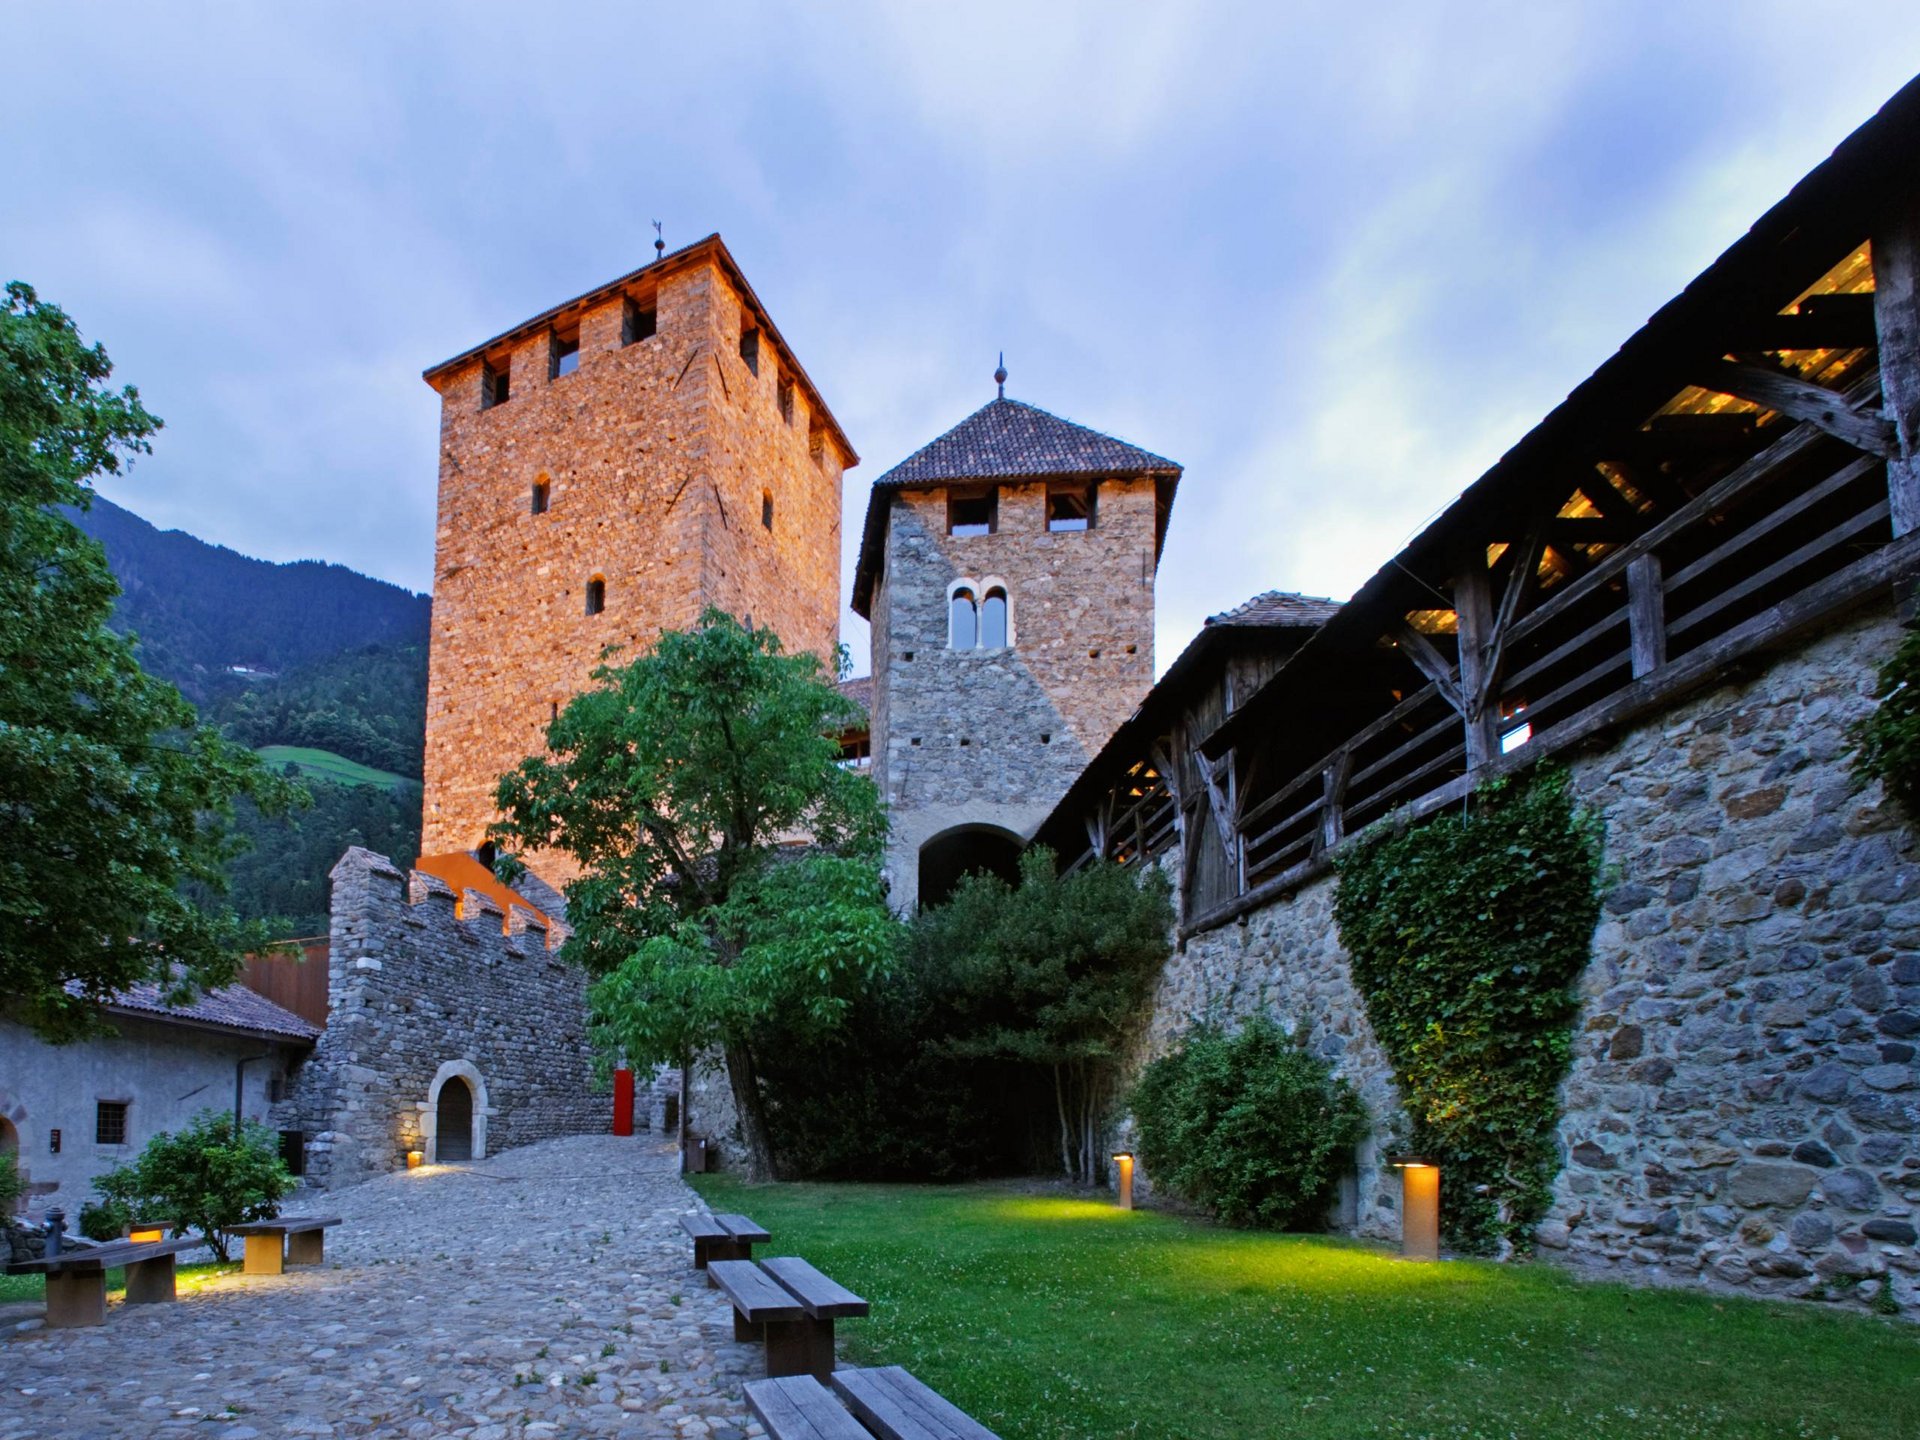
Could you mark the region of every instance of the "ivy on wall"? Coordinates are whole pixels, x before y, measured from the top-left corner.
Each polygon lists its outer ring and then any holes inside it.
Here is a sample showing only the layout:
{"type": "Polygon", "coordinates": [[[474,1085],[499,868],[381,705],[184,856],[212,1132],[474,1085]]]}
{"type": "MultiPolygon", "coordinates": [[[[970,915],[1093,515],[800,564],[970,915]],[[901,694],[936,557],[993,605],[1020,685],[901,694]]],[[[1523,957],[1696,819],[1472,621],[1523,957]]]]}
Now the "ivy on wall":
{"type": "Polygon", "coordinates": [[[1529,1249],[1533,1229],[1547,1210],[1557,1169],[1558,1090],[1569,1064],[1578,987],[1599,915],[1603,829],[1599,817],[1576,806],[1565,770],[1544,767],[1525,781],[1500,781],[1475,793],[1466,808],[1355,845],[1339,858],[1335,916],[1371,1024],[1390,1060],[1411,1121],[1410,1145],[1442,1165],[1442,1221],[1450,1245],[1473,1254],[1529,1249]]]}
{"type": "Polygon", "coordinates": [[[1852,761],[1853,774],[1863,783],[1875,779],[1881,780],[1888,795],[1900,803],[1910,817],[1920,817],[1920,632],[1909,634],[1879,670],[1875,696],[1879,703],[1875,710],[1852,728],[1851,737],[1856,748],[1852,761]]]}

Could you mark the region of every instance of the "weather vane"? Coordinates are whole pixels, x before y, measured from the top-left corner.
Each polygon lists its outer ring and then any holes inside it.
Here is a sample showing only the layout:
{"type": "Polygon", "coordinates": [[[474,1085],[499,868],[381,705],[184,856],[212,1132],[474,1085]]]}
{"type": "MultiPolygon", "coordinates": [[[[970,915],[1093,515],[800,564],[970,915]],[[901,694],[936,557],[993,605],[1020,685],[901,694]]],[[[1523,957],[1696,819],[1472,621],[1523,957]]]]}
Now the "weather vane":
{"type": "Polygon", "coordinates": [[[662,222],[654,219],[652,226],[656,232],[656,238],[654,245],[657,257],[663,257],[665,248],[662,222]]]}
{"type": "Polygon", "coordinates": [[[1000,352],[998,364],[994,376],[998,389],[999,398],[1004,400],[1005,396],[1004,389],[1008,376],[1004,361],[1004,352],[1000,352]]]}

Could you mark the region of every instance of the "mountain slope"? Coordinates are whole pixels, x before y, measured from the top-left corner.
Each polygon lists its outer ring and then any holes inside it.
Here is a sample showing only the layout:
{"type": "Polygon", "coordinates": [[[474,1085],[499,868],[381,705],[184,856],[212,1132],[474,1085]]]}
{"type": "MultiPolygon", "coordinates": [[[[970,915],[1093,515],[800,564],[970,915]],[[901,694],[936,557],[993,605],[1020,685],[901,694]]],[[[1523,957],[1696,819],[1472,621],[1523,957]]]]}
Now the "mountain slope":
{"type": "Polygon", "coordinates": [[[430,599],[335,564],[309,560],[278,564],[249,557],[178,531],[164,531],[98,495],[88,511],[72,513],[77,525],[102,543],[123,591],[115,623],[138,636],[143,667],[169,680],[202,706],[249,683],[239,671],[281,673],[352,650],[375,646],[426,646],[430,599]]]}

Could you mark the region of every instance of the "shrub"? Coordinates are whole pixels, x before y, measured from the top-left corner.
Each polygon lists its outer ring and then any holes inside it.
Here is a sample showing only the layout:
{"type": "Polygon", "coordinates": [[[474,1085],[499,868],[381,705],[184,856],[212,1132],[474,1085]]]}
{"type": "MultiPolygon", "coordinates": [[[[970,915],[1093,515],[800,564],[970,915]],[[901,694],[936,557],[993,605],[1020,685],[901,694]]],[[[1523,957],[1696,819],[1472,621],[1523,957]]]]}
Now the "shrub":
{"type": "Polygon", "coordinates": [[[199,1114],[183,1131],[155,1136],[135,1161],[97,1178],[94,1186],[108,1204],[123,1206],[128,1214],[172,1219],[176,1237],[199,1229],[222,1262],[228,1258],[229,1230],[234,1226],[276,1215],[279,1200],[293,1188],[293,1179],[280,1159],[276,1135],[260,1124],[246,1122],[236,1134],[232,1115],[210,1109],[199,1114]]]}
{"type": "Polygon", "coordinates": [[[19,1168],[17,1151],[9,1148],[0,1151],[0,1225],[10,1222],[26,1189],[26,1182],[19,1168]]]}
{"type": "Polygon", "coordinates": [[[1207,1025],[1189,1031],[1177,1049],[1149,1064],[1130,1098],[1140,1137],[1141,1159],[1155,1183],[1233,1223],[1295,1229],[1320,1226],[1350,1154],[1369,1129],[1365,1109],[1349,1085],[1332,1075],[1330,1066],[1268,1018],[1258,1016],[1233,1035],[1207,1025]]]}
{"type": "Polygon", "coordinates": [[[88,1239],[104,1242],[120,1239],[133,1219],[131,1209],[123,1202],[112,1200],[82,1202],[77,1222],[80,1233],[88,1239]]]}
{"type": "Polygon", "coordinates": [[[1897,801],[1911,817],[1920,818],[1920,631],[1907,636],[1879,670],[1876,690],[1877,708],[1853,727],[1849,735],[1856,747],[1852,762],[1853,773],[1863,783],[1873,779],[1881,780],[1888,795],[1897,801]]]}

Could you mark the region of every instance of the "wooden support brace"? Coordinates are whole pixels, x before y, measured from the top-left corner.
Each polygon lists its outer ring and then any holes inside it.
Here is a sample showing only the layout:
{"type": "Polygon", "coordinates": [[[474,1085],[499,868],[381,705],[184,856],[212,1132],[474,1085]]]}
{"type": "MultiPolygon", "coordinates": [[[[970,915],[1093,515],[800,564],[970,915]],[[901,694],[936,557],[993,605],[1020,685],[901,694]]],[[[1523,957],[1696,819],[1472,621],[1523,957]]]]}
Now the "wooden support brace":
{"type": "Polygon", "coordinates": [[[1466,757],[1469,770],[1479,770],[1498,757],[1497,707],[1493,702],[1496,681],[1493,614],[1488,573],[1482,560],[1473,556],[1454,581],[1455,609],[1458,617],[1461,666],[1460,690],[1465,703],[1466,757]]]}
{"type": "Polygon", "coordinates": [[[1920,527],[1920,199],[1910,199],[1878,227],[1871,240],[1875,279],[1874,310],[1879,342],[1879,362],[1884,411],[1894,430],[1897,453],[1888,459],[1888,477],[1893,535],[1897,538],[1920,527]]]}
{"type": "Polygon", "coordinates": [[[1467,706],[1453,666],[1422,633],[1404,624],[1395,630],[1392,639],[1427,680],[1434,684],[1441,696],[1454,710],[1465,716],[1467,706]]]}
{"type": "Polygon", "coordinates": [[[103,1269],[50,1271],[45,1278],[46,1323],[47,1328],[70,1328],[103,1325],[106,1317],[105,1274],[103,1269]]]}
{"type": "Polygon", "coordinates": [[[1329,849],[1338,844],[1345,835],[1344,796],[1352,768],[1352,750],[1341,750],[1323,773],[1323,805],[1321,817],[1320,845],[1322,849],[1329,849]]]}
{"type": "Polygon", "coordinates": [[[1893,426],[1887,419],[1852,409],[1839,394],[1789,374],[1754,365],[1720,361],[1708,366],[1698,380],[1702,387],[1755,403],[1815,426],[1868,453],[1890,458],[1898,449],[1893,426]]]}
{"type": "Polygon", "coordinates": [[[1649,553],[1636,558],[1627,567],[1632,674],[1636,679],[1652,673],[1665,665],[1667,658],[1667,636],[1664,589],[1661,562],[1657,556],[1649,553]]]}
{"type": "Polygon", "coordinates": [[[125,1302],[131,1304],[172,1302],[176,1297],[176,1270],[174,1254],[168,1253],[148,1259],[133,1262],[126,1266],[125,1302]]]}

